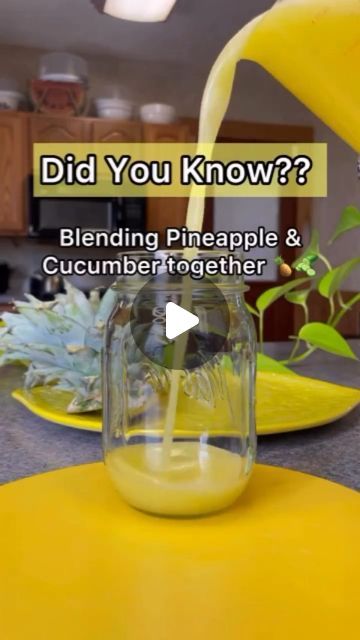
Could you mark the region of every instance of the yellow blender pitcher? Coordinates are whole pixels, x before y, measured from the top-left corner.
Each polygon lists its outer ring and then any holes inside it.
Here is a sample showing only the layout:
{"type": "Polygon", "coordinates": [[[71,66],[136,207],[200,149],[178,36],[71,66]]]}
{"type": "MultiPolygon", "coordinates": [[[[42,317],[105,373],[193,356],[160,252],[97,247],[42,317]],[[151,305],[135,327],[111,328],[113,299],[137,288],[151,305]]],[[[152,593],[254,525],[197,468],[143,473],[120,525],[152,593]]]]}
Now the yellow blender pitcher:
{"type": "Polygon", "coordinates": [[[213,66],[203,96],[200,121],[199,141],[214,142],[227,109],[231,95],[235,71],[237,63],[245,59],[259,63],[356,150],[360,153],[360,84],[358,80],[360,71],[360,0],[278,0],[274,6],[241,29],[227,44],[213,66]]]}
{"type": "Polygon", "coordinates": [[[360,0],[280,0],[258,20],[250,35],[245,48],[244,57],[258,62],[356,150],[360,152],[360,17],[360,0]]]}

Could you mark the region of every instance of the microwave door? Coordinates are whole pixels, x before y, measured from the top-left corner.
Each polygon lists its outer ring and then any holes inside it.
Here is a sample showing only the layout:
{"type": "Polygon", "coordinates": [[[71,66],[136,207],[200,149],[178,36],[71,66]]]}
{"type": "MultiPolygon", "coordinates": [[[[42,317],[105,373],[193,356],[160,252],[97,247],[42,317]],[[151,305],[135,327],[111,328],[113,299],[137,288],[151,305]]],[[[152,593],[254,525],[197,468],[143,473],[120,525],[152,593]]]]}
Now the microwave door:
{"type": "Polygon", "coordinates": [[[117,204],[115,199],[97,198],[32,198],[31,205],[30,216],[29,233],[30,237],[45,237],[51,238],[59,236],[59,228],[73,228],[78,227],[82,229],[95,230],[111,231],[115,229],[117,225],[117,204]]]}
{"type": "Polygon", "coordinates": [[[104,224],[100,226],[100,219],[98,224],[88,224],[87,226],[83,225],[81,228],[84,230],[93,231],[105,231],[110,232],[115,230],[117,226],[117,208],[115,200],[109,200],[105,201],[104,200],[105,214],[104,224]]]}

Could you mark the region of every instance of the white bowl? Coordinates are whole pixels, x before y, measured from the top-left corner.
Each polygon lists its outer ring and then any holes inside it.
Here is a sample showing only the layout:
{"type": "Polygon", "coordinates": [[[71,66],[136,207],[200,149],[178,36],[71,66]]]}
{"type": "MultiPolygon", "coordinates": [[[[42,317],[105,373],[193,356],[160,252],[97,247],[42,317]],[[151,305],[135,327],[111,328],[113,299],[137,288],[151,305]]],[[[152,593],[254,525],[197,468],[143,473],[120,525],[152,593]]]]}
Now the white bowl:
{"type": "Polygon", "coordinates": [[[132,118],[133,114],[133,105],[129,101],[112,98],[97,98],[95,102],[97,113],[100,117],[106,118],[110,118],[122,120],[128,120],[132,118]]]}
{"type": "Polygon", "coordinates": [[[82,83],[82,78],[73,74],[65,73],[54,73],[48,72],[50,73],[43,73],[40,77],[41,80],[46,81],[56,82],[69,83],[82,83]]]}
{"type": "Polygon", "coordinates": [[[71,83],[86,82],[88,77],[88,69],[87,62],[82,58],[76,55],[70,54],[66,52],[54,52],[43,55],[40,59],[39,64],[39,71],[38,75],[39,79],[57,82],[67,82],[71,83]]]}
{"type": "Polygon", "coordinates": [[[95,99],[95,103],[97,107],[102,108],[102,107],[109,108],[115,108],[132,109],[132,103],[128,100],[123,99],[115,97],[100,97],[95,99]]]}
{"type": "Polygon", "coordinates": [[[164,104],[160,103],[154,103],[150,104],[145,104],[140,107],[140,117],[142,121],[147,123],[162,124],[170,124],[176,121],[176,112],[175,108],[171,105],[164,104]]]}
{"type": "Polygon", "coordinates": [[[0,110],[4,110],[8,109],[13,110],[17,110],[21,101],[23,97],[22,94],[16,91],[8,90],[0,90],[0,110]]]}

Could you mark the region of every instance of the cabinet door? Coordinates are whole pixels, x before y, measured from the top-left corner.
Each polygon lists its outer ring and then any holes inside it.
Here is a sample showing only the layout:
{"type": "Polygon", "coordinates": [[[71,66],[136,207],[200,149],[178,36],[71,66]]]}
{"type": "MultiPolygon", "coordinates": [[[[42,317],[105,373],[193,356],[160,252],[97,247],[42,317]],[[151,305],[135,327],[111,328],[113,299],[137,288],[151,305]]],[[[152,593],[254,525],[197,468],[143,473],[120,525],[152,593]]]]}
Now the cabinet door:
{"type": "Polygon", "coordinates": [[[27,189],[26,172],[27,167],[26,158],[28,141],[27,134],[27,119],[19,114],[0,114],[0,235],[24,235],[26,231],[26,193],[27,189]]]}
{"type": "Polygon", "coordinates": [[[86,120],[79,118],[46,116],[40,115],[38,116],[32,116],[30,120],[30,137],[31,143],[39,142],[46,143],[56,142],[61,143],[67,143],[86,142],[88,138],[87,134],[88,128],[86,120]]]}
{"type": "MultiPolygon", "coordinates": [[[[149,198],[147,205],[147,230],[158,231],[162,239],[165,229],[170,226],[179,227],[185,225],[188,200],[187,198],[164,198],[149,198]]],[[[144,142],[155,143],[168,143],[191,142],[190,130],[186,124],[157,125],[147,124],[143,126],[143,134],[144,142]]]]}
{"type": "Polygon", "coordinates": [[[197,143],[198,139],[199,120],[192,118],[187,118],[186,117],[185,122],[188,128],[188,141],[190,142],[197,143]]]}
{"type": "Polygon", "coordinates": [[[85,142],[89,140],[88,131],[88,124],[85,119],[72,117],[64,117],[38,115],[30,117],[30,136],[29,155],[28,160],[31,173],[33,171],[33,143],[70,143],[85,142]]]}
{"type": "Polygon", "coordinates": [[[141,135],[142,135],[140,123],[128,121],[130,122],[111,120],[93,120],[91,128],[91,138],[93,142],[102,143],[117,143],[136,142],[141,141],[141,135]]]}
{"type": "Polygon", "coordinates": [[[187,142],[191,141],[190,136],[190,130],[188,124],[177,123],[167,125],[157,124],[143,124],[143,138],[144,142],[155,143],[153,142],[163,143],[167,142],[172,143],[187,142]]]}

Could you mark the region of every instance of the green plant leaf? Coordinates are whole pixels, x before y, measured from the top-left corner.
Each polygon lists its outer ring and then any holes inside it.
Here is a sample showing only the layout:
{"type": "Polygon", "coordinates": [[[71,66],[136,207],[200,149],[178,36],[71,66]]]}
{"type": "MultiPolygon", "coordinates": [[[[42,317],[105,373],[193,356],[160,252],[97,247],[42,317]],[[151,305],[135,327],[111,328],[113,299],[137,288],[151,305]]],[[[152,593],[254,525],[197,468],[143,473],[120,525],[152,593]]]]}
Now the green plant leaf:
{"type": "Polygon", "coordinates": [[[304,283],[309,282],[309,278],[299,278],[289,282],[284,285],[276,287],[271,288],[261,294],[256,301],[256,305],[257,309],[261,312],[265,311],[270,305],[283,296],[287,293],[304,283]]]}
{"type": "Polygon", "coordinates": [[[319,256],[320,252],[320,236],[318,230],[314,229],[311,235],[310,242],[306,250],[293,262],[292,267],[295,268],[299,265],[305,260],[309,259],[309,257],[315,256],[319,256]]]}
{"type": "Polygon", "coordinates": [[[337,330],[327,324],[318,322],[315,322],[304,325],[299,332],[299,337],[303,340],[315,347],[336,355],[346,357],[346,358],[357,359],[357,358],[347,342],[337,330]]]}
{"type": "Polygon", "coordinates": [[[247,302],[245,303],[248,310],[252,315],[254,315],[258,317],[259,315],[258,311],[251,305],[247,302]]]}
{"type": "Polygon", "coordinates": [[[350,274],[353,269],[360,265],[360,258],[355,258],[350,260],[326,273],[320,280],[318,284],[318,290],[321,295],[326,298],[331,298],[334,294],[341,286],[343,282],[350,274]]]}
{"type": "Polygon", "coordinates": [[[261,353],[257,353],[257,366],[259,371],[277,373],[291,375],[297,375],[295,372],[289,369],[282,364],[276,360],[269,357],[261,353]]]}
{"type": "Polygon", "coordinates": [[[357,207],[353,206],[347,206],[343,211],[341,215],[340,220],[336,228],[334,233],[329,242],[330,245],[338,238],[346,232],[350,230],[355,228],[360,227],[360,211],[357,207]]]}
{"type": "Polygon", "coordinates": [[[289,292],[289,293],[285,294],[285,299],[290,303],[299,305],[304,306],[306,303],[311,290],[312,289],[301,289],[303,290],[289,292]]]}

